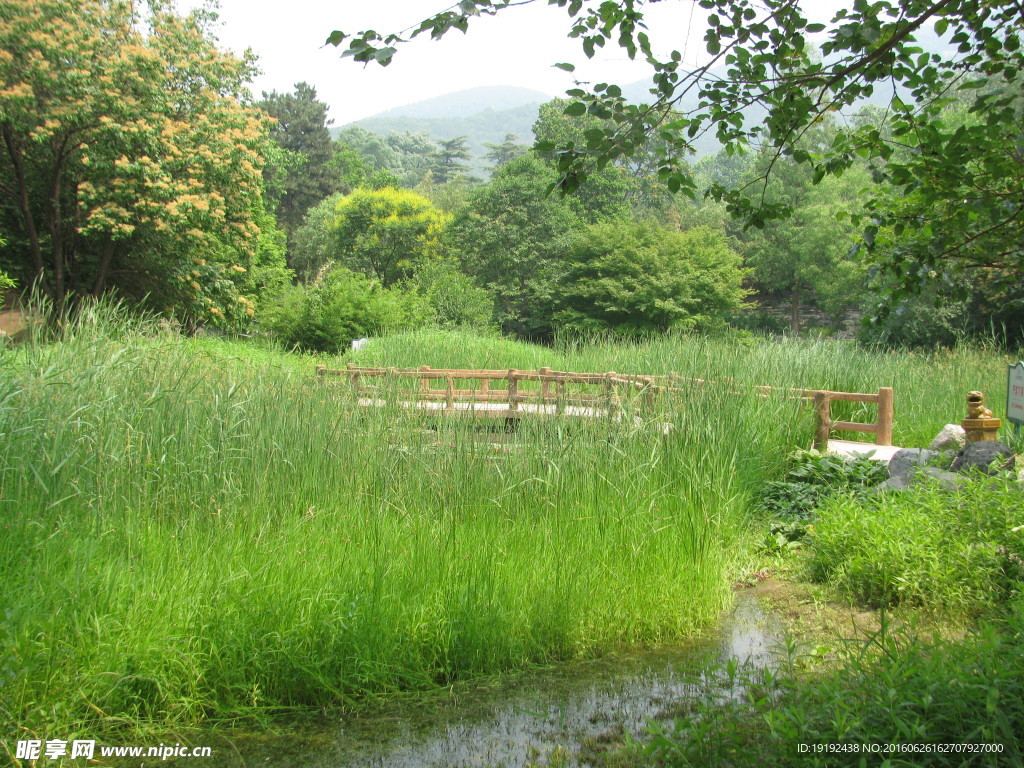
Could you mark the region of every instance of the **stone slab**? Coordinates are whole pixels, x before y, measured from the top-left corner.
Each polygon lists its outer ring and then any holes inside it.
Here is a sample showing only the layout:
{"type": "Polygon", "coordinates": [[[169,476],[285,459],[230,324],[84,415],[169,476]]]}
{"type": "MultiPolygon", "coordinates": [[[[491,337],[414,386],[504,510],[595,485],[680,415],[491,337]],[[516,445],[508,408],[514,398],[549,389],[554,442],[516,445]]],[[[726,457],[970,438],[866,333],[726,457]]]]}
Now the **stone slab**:
{"type": "Polygon", "coordinates": [[[827,452],[852,458],[861,457],[868,457],[874,460],[888,463],[894,454],[902,449],[897,446],[881,446],[871,443],[841,440],[829,440],[827,452]]]}

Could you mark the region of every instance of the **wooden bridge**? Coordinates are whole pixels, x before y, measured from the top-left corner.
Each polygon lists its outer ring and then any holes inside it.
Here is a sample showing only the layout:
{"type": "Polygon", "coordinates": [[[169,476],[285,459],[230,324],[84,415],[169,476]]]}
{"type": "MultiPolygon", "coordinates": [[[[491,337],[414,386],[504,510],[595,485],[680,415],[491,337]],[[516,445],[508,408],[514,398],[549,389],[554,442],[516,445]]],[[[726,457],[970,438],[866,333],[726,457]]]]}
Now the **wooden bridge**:
{"type": "MultiPolygon", "coordinates": [[[[658,397],[669,392],[681,392],[690,387],[708,385],[727,386],[730,393],[739,394],[736,382],[714,382],[671,374],[665,376],[607,373],[584,373],[556,371],[547,367],[536,370],[507,369],[497,370],[409,368],[358,367],[350,363],[346,369],[331,369],[317,365],[317,377],[346,377],[359,406],[382,407],[396,402],[400,407],[435,412],[443,416],[506,419],[519,419],[529,416],[608,417],[619,420],[627,407],[647,411],[658,397]],[[415,386],[403,386],[403,381],[410,381],[415,386]]],[[[894,400],[892,388],[883,387],[876,393],[853,393],[824,390],[786,389],[759,386],[753,388],[756,395],[766,398],[776,393],[800,398],[813,404],[816,420],[814,447],[823,450],[832,448],[844,454],[864,453],[892,445],[894,400]],[[831,404],[835,401],[875,403],[878,408],[877,421],[872,423],[840,421],[831,419],[831,404]],[[847,431],[875,434],[874,444],[849,441],[829,441],[832,431],[847,431]]],[[[891,448],[877,458],[889,456],[891,448]]]]}

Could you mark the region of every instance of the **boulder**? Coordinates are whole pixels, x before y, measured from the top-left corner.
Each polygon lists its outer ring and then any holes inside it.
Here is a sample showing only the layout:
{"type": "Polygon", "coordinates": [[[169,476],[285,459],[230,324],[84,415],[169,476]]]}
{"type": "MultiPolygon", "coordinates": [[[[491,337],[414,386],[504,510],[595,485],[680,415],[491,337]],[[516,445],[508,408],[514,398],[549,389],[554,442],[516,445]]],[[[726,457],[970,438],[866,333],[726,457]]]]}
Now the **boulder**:
{"type": "Polygon", "coordinates": [[[915,473],[915,476],[925,477],[926,476],[932,478],[942,489],[950,491],[955,490],[960,486],[966,483],[970,482],[969,478],[956,472],[943,470],[937,467],[924,467],[920,469],[920,474],[915,473]]]}
{"type": "Polygon", "coordinates": [[[909,480],[916,467],[927,465],[930,459],[937,454],[925,449],[907,449],[900,450],[893,455],[887,465],[889,477],[902,480],[909,480]]]}
{"type": "Polygon", "coordinates": [[[899,476],[891,477],[882,483],[871,488],[869,492],[876,493],[883,493],[889,491],[901,491],[907,489],[911,483],[911,478],[908,474],[907,476],[899,476]]]}
{"type": "Polygon", "coordinates": [[[1006,470],[1013,470],[1015,461],[1014,452],[1006,445],[997,441],[980,441],[967,443],[957,456],[952,465],[951,469],[956,472],[963,472],[971,470],[976,470],[988,475],[993,475],[1006,470]]]}
{"type": "Polygon", "coordinates": [[[934,451],[960,451],[964,446],[966,442],[965,432],[962,426],[955,424],[947,424],[943,428],[933,440],[929,446],[929,450],[934,451]]]}

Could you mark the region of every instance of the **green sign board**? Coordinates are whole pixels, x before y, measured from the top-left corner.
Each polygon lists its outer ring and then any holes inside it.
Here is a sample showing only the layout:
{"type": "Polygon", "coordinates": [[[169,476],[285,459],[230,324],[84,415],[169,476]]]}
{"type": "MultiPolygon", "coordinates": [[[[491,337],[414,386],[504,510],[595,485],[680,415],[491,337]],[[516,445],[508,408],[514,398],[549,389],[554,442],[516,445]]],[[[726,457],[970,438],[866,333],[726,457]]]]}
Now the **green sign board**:
{"type": "Polygon", "coordinates": [[[1008,373],[1007,408],[1007,420],[1019,427],[1024,423],[1024,362],[1019,361],[1013,365],[1009,366],[1008,373]]]}

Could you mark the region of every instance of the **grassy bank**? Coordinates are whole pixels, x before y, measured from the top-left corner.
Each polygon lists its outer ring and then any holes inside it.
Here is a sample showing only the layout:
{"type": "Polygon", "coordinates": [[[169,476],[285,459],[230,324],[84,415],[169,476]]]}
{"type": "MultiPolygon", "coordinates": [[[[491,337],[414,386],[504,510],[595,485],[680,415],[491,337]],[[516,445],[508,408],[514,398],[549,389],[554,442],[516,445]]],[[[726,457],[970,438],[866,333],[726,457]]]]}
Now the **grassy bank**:
{"type": "Polygon", "coordinates": [[[897,387],[897,438],[910,442],[951,420],[940,408],[945,400],[955,417],[965,389],[993,387],[1004,373],[1000,356],[968,350],[926,359],[860,351],[849,345],[712,341],[679,337],[632,344],[562,345],[554,349],[464,334],[418,333],[376,340],[351,359],[363,364],[502,367],[660,373],[734,380],[729,386],[694,387],[638,421],[524,422],[518,431],[493,437],[469,422],[433,422],[393,408],[362,413],[350,407],[346,389],[314,379],[315,360],[223,340],[184,339],[138,326],[101,307],[57,342],[0,350],[0,526],[0,572],[4,609],[0,622],[0,717],[11,736],[45,738],[247,720],[340,707],[356,708],[375,695],[447,685],[453,680],[598,653],[619,643],[651,643],[688,634],[712,621],[728,600],[728,574],[745,555],[749,498],[767,479],[777,476],[787,454],[811,436],[811,416],[793,399],[756,399],[746,385],[817,386],[870,392],[887,383],[897,387]]]}
{"type": "Polygon", "coordinates": [[[756,430],[745,409],[728,409],[716,389],[696,392],[656,416],[677,423],[669,437],[647,422],[532,423],[492,444],[469,422],[431,424],[402,412],[347,409],[347,396],[267,352],[231,354],[226,346],[139,331],[115,318],[98,316],[57,343],[4,350],[0,376],[2,503],[0,573],[5,611],[0,620],[2,717],[10,734],[38,738],[227,721],[358,705],[376,694],[443,685],[460,678],[600,652],[618,643],[653,642],[690,633],[714,619],[728,599],[726,573],[750,493],[802,430],[787,402],[763,404],[756,430]]]}
{"type": "MultiPolygon", "coordinates": [[[[840,637],[799,626],[778,668],[768,671],[728,669],[729,674],[710,675],[704,697],[670,725],[655,726],[637,763],[671,766],[890,766],[1020,766],[1024,758],[1024,486],[1013,476],[988,477],[980,474],[950,490],[928,481],[894,494],[853,488],[824,490],[808,517],[802,509],[797,518],[807,531],[787,560],[792,576],[816,583],[815,590],[833,605],[846,604],[860,608],[856,628],[845,626],[840,637]],[[744,690],[743,696],[727,696],[727,691],[744,690]]],[[[778,603],[783,615],[802,617],[799,606],[778,603]]],[[[801,466],[809,467],[819,460],[806,457],[801,466]]]]}

